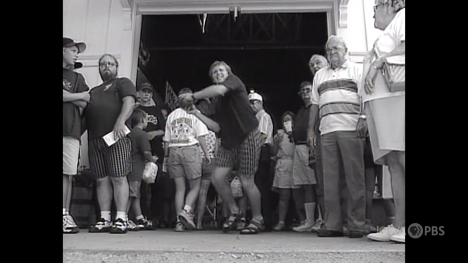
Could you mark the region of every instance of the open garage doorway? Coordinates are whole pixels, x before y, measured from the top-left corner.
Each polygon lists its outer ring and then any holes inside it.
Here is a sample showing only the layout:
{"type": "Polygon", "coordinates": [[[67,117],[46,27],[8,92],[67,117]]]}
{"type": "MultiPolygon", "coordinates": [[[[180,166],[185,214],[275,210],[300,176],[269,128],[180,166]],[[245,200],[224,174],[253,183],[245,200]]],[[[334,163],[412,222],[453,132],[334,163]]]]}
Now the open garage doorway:
{"type": "Polygon", "coordinates": [[[152,84],[159,96],[154,99],[163,102],[165,95],[166,83],[170,83],[176,94],[182,87],[189,87],[196,92],[212,84],[208,75],[210,64],[217,60],[222,60],[229,64],[234,72],[244,83],[248,90],[253,89],[264,97],[264,108],[272,117],[277,130],[281,114],[287,110],[297,112],[303,104],[297,93],[301,82],[313,80],[307,62],[313,54],[324,54],[324,45],[328,37],[327,28],[327,13],[315,12],[313,13],[278,13],[244,14],[236,16],[232,13],[226,14],[155,15],[142,15],[140,55],[137,82],[148,81],[152,84]]]}

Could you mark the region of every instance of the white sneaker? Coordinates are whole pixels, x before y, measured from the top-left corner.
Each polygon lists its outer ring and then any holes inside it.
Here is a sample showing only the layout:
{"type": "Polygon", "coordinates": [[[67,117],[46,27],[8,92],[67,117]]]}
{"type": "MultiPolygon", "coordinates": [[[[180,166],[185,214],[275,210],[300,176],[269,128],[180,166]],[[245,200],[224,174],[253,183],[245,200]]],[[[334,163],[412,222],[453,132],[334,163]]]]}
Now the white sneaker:
{"type": "Polygon", "coordinates": [[[399,233],[394,235],[390,237],[390,240],[393,241],[403,243],[405,243],[405,227],[402,227],[399,233]]]}
{"type": "Polygon", "coordinates": [[[322,225],[325,223],[320,219],[316,220],[316,221],[314,225],[311,229],[312,232],[316,232],[322,228],[322,225]]]}
{"type": "Polygon", "coordinates": [[[300,225],[300,226],[292,228],[293,231],[300,232],[312,232],[312,228],[314,227],[314,222],[307,220],[305,220],[304,224],[300,225]]]}
{"type": "Polygon", "coordinates": [[[390,241],[392,236],[397,234],[400,233],[401,230],[397,228],[395,228],[392,224],[388,226],[383,228],[382,228],[380,232],[367,235],[367,239],[368,238],[375,241],[379,241],[386,242],[390,241]]]}
{"type": "Polygon", "coordinates": [[[79,228],[75,222],[73,218],[70,214],[66,214],[64,215],[63,216],[63,233],[77,233],[79,232],[79,228]]]}

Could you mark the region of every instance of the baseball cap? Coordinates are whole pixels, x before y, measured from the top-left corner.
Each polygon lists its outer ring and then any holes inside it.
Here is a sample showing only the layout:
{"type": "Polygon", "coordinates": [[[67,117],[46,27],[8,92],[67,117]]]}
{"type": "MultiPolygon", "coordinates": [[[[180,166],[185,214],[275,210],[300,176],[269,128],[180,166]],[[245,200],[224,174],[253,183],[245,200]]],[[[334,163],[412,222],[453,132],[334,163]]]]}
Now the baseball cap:
{"type": "Polygon", "coordinates": [[[248,97],[249,100],[256,100],[263,101],[262,96],[257,93],[253,92],[249,94],[248,97]]]}
{"type": "Polygon", "coordinates": [[[78,47],[79,53],[81,53],[85,51],[86,49],[86,44],[83,42],[76,42],[73,40],[69,38],[65,37],[63,37],[63,47],[67,47],[76,46],[78,47]]]}
{"type": "Polygon", "coordinates": [[[149,91],[153,92],[153,88],[151,84],[147,82],[143,83],[139,86],[139,91],[147,90],[151,90],[149,91]]]}

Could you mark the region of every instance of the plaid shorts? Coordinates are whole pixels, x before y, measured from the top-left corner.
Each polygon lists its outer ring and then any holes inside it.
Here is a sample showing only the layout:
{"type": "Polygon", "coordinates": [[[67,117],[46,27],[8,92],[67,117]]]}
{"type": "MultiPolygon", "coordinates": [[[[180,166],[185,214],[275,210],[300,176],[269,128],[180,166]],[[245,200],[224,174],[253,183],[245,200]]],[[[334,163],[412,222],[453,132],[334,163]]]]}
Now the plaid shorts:
{"type": "Polygon", "coordinates": [[[248,177],[254,176],[258,168],[261,150],[261,133],[256,129],[247,135],[247,137],[241,144],[231,149],[225,149],[221,146],[218,150],[216,157],[216,166],[221,167],[233,167],[236,165],[238,174],[248,177]]]}
{"type": "Polygon", "coordinates": [[[91,172],[99,179],[107,176],[116,177],[123,177],[128,175],[132,170],[131,141],[130,137],[120,138],[116,143],[109,147],[102,138],[93,139],[89,141],[88,151],[90,167],[91,172]]]}

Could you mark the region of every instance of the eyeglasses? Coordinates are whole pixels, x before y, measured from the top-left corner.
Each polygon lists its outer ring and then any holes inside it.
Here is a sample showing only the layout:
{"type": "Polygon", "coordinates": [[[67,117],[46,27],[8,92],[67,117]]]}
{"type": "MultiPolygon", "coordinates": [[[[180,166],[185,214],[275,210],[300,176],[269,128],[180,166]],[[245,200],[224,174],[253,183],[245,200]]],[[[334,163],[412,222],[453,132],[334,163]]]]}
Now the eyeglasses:
{"type": "Polygon", "coordinates": [[[387,3],[379,3],[375,5],[374,4],[373,10],[374,8],[374,12],[376,12],[377,8],[382,5],[385,5],[387,3]]]}
{"type": "Polygon", "coordinates": [[[313,91],[309,88],[305,88],[307,89],[301,89],[298,93],[299,95],[311,93],[309,92],[313,91]]]}
{"type": "Polygon", "coordinates": [[[113,67],[117,66],[116,65],[116,63],[112,62],[102,62],[98,64],[102,67],[108,66],[113,67]]]}
{"type": "Polygon", "coordinates": [[[341,46],[336,46],[332,47],[328,47],[326,48],[326,52],[329,53],[333,51],[338,51],[343,49],[345,47],[341,46]]]}

